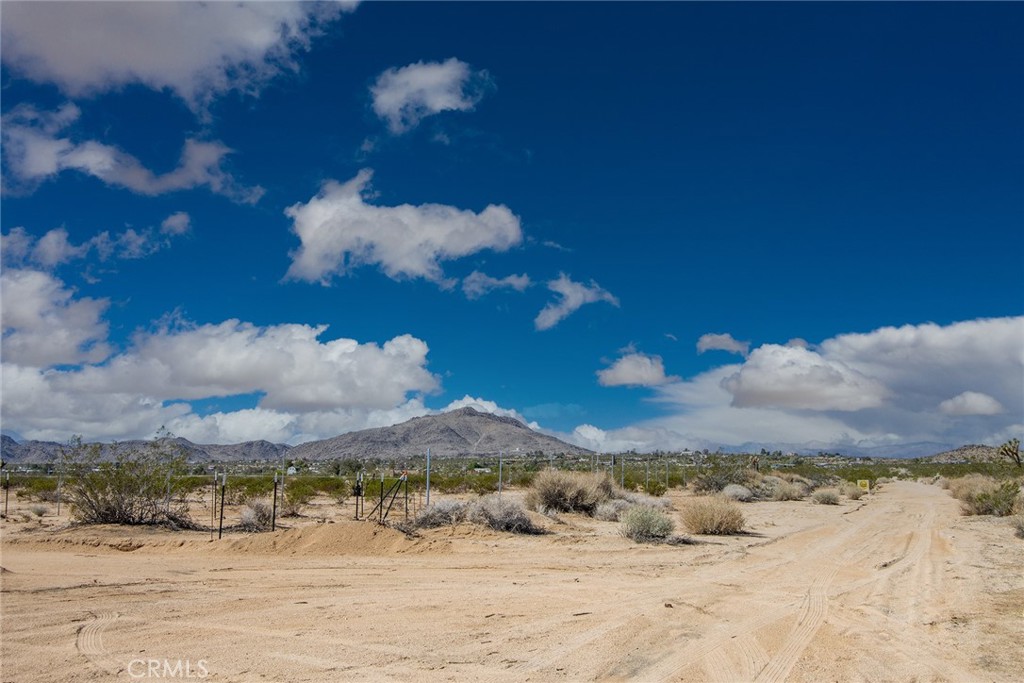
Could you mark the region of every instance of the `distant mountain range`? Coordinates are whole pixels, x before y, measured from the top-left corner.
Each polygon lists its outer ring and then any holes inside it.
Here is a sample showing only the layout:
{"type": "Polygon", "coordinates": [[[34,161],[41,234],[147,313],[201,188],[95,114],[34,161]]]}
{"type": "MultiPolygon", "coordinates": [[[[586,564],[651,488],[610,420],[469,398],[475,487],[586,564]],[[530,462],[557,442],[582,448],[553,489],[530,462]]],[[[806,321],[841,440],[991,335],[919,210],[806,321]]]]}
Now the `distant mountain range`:
{"type": "MultiPolygon", "coordinates": [[[[244,460],[276,460],[290,450],[289,446],[260,440],[228,445],[212,444],[196,444],[186,439],[178,437],[168,440],[183,452],[190,462],[222,462],[244,460]]],[[[34,463],[57,462],[61,456],[61,451],[65,444],[45,441],[31,441],[18,442],[4,434],[0,439],[0,451],[4,462],[17,463],[34,463]]],[[[132,440],[117,443],[120,448],[143,448],[149,445],[149,441],[132,440]]],[[[108,458],[113,448],[112,444],[102,443],[101,454],[108,458]]]]}
{"type": "MultiPolygon", "coordinates": [[[[429,447],[433,456],[446,457],[497,455],[501,451],[508,453],[530,453],[584,455],[590,451],[533,430],[517,420],[478,411],[468,407],[445,413],[415,418],[401,424],[352,432],[324,440],[309,442],[293,447],[260,440],[231,445],[197,444],[183,438],[175,438],[171,441],[185,453],[190,462],[261,460],[277,460],[281,458],[313,460],[376,457],[400,458],[424,455],[429,447]]],[[[0,439],[3,461],[13,463],[40,463],[59,460],[63,443],[26,440],[21,443],[4,434],[0,439]]],[[[127,441],[118,443],[123,447],[143,447],[148,441],[127,441]]],[[[111,452],[111,444],[101,444],[105,456],[111,452]]]]}
{"type": "Polygon", "coordinates": [[[290,458],[312,460],[357,457],[407,457],[424,455],[429,447],[433,456],[444,457],[483,455],[496,455],[501,451],[506,452],[583,455],[591,451],[534,431],[516,419],[495,415],[466,407],[442,414],[418,417],[396,425],[353,432],[324,440],[306,443],[295,447],[288,453],[290,458]]]}

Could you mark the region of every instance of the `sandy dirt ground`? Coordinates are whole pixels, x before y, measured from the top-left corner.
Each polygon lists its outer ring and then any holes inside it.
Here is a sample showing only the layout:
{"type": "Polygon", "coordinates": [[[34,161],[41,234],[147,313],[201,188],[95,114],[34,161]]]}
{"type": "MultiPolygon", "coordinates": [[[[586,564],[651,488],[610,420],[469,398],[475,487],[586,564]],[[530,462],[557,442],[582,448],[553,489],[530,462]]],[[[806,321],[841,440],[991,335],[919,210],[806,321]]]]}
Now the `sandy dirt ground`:
{"type": "MultiPolygon", "coordinates": [[[[696,537],[693,545],[637,545],[618,535],[618,524],[567,515],[544,536],[512,536],[468,526],[423,531],[419,538],[323,509],[289,529],[211,541],[208,533],[67,526],[60,522],[4,520],[0,609],[2,682],[148,680],[166,678],[218,681],[579,681],[1024,681],[1024,544],[1002,519],[960,516],[958,503],[936,485],[894,481],[869,498],[830,506],[801,502],[744,504],[750,534],[731,537],[696,537]]],[[[671,492],[677,517],[690,494],[671,492]]]]}

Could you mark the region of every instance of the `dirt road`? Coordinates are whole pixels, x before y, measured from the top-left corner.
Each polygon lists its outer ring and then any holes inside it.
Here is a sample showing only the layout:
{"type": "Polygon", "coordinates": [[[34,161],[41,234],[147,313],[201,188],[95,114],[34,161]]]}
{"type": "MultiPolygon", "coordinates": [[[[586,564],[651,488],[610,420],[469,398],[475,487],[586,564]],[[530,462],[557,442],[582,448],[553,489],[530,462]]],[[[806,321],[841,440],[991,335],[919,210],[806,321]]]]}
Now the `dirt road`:
{"type": "MultiPolygon", "coordinates": [[[[432,531],[415,540],[369,523],[338,519],[304,528],[215,542],[193,535],[101,529],[50,532],[5,529],[2,560],[2,681],[85,681],[189,678],[217,681],[439,680],[844,681],[1020,681],[1024,675],[1024,545],[1001,519],[960,517],[957,504],[939,487],[895,481],[870,499],[828,507],[805,502],[745,504],[752,534],[682,546],[639,546],[618,536],[616,524],[569,516],[543,537],[515,537],[464,527],[432,531]]],[[[686,494],[673,494],[677,510],[686,504],[686,494]]]]}

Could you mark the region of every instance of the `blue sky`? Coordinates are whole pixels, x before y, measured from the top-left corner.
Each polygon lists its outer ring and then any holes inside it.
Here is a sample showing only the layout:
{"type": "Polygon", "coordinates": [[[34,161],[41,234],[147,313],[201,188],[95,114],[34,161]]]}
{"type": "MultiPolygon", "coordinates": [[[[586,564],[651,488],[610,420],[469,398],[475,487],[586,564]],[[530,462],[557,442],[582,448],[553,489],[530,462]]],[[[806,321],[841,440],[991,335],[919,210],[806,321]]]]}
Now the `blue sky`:
{"type": "Polygon", "coordinates": [[[1024,124],[1024,8],[1014,3],[207,3],[4,3],[2,24],[3,238],[3,430],[23,438],[144,439],[162,426],[197,442],[273,441],[295,443],[465,405],[516,416],[560,437],[601,451],[766,446],[852,449],[920,443],[996,443],[1024,432],[1024,124]]]}

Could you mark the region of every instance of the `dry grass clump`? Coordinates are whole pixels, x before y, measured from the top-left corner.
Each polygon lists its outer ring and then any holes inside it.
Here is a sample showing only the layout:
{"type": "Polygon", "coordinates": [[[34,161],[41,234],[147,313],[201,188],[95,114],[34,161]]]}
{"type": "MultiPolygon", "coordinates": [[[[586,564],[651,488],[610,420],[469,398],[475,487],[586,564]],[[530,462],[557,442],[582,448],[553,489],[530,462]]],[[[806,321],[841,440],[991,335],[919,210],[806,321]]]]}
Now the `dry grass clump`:
{"type": "Polygon", "coordinates": [[[445,526],[455,525],[465,520],[467,515],[467,504],[456,500],[438,500],[418,513],[414,521],[415,526],[421,528],[434,528],[445,526]]]}
{"type": "Polygon", "coordinates": [[[453,526],[465,521],[486,526],[499,531],[531,534],[542,533],[541,529],[535,526],[523,508],[518,504],[510,500],[502,498],[495,494],[483,497],[470,503],[453,500],[440,500],[419,512],[413,522],[413,526],[419,528],[435,528],[445,526],[453,526]]]}
{"type": "Polygon", "coordinates": [[[1009,480],[1000,482],[991,477],[977,474],[972,474],[949,481],[948,491],[961,502],[961,513],[969,516],[978,515],[1009,516],[1022,506],[1020,486],[1017,481],[1009,480]]]}
{"type": "Polygon", "coordinates": [[[723,535],[735,534],[741,531],[745,523],[745,519],[738,505],[729,499],[719,496],[712,496],[691,501],[682,511],[683,523],[691,533],[700,534],[723,535]]]}
{"type": "Polygon", "coordinates": [[[722,491],[722,495],[732,500],[739,502],[750,502],[754,496],[753,492],[745,486],[738,484],[728,484],[722,491]]]}
{"type": "Polygon", "coordinates": [[[865,495],[865,491],[852,482],[847,482],[842,485],[841,493],[851,500],[860,500],[865,495]]]}
{"type": "Polygon", "coordinates": [[[41,504],[35,504],[29,508],[32,513],[38,517],[44,516],[48,511],[48,506],[41,504]]]}
{"type": "Polygon", "coordinates": [[[771,499],[775,501],[795,501],[802,500],[807,492],[802,484],[784,482],[774,487],[771,494],[771,499]]]}
{"type": "Polygon", "coordinates": [[[271,507],[264,502],[260,501],[251,501],[241,510],[241,520],[239,525],[242,530],[252,532],[256,532],[265,531],[271,527],[273,511],[271,507]]]}
{"type": "Polygon", "coordinates": [[[969,497],[985,492],[990,492],[996,488],[997,484],[996,480],[992,477],[975,473],[972,473],[958,478],[947,480],[945,488],[950,491],[951,496],[959,500],[964,500],[969,497]]]}
{"type": "Polygon", "coordinates": [[[494,494],[483,497],[475,501],[468,506],[467,519],[471,522],[484,525],[498,531],[525,534],[542,534],[542,530],[535,526],[525,511],[519,504],[494,494]]]}
{"type": "Polygon", "coordinates": [[[637,542],[660,542],[669,537],[674,529],[674,523],[668,515],[661,510],[644,506],[636,506],[628,509],[621,515],[621,525],[620,534],[637,542]]]}
{"type": "Polygon", "coordinates": [[[579,512],[592,515],[599,504],[612,498],[613,485],[608,475],[586,472],[567,472],[551,469],[547,469],[537,474],[525,498],[526,506],[537,511],[544,510],[559,512],[579,512]]]}
{"type": "Polygon", "coordinates": [[[631,505],[639,505],[656,508],[671,508],[671,502],[667,498],[648,495],[640,492],[626,490],[617,486],[614,486],[611,494],[612,500],[619,500],[624,501],[631,505]]]}
{"type": "Polygon", "coordinates": [[[1010,522],[1015,531],[1015,535],[1019,538],[1024,539],[1024,514],[1016,514],[1010,518],[1010,522]]]}
{"type": "Polygon", "coordinates": [[[839,505],[840,499],[839,492],[833,489],[822,489],[815,492],[812,497],[813,501],[818,504],[829,505],[839,505]]]}
{"type": "Polygon", "coordinates": [[[595,510],[594,517],[599,520],[606,521],[620,521],[622,514],[633,506],[631,503],[623,499],[613,499],[599,504],[595,510]]]}

